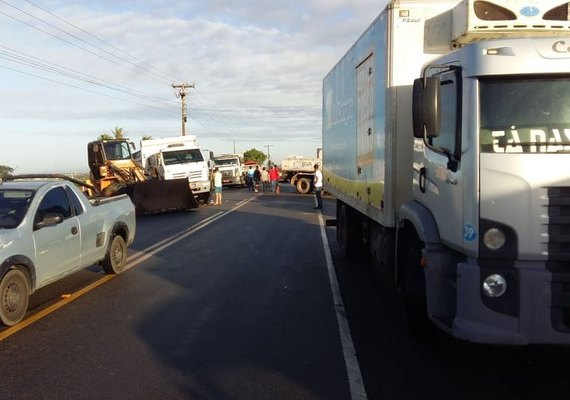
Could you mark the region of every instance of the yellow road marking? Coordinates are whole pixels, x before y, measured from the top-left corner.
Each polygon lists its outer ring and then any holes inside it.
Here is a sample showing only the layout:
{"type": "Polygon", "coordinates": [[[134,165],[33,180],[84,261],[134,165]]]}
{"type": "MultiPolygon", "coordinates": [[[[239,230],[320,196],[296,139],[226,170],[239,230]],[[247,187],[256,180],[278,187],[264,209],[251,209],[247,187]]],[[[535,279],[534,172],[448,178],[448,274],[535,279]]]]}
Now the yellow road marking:
{"type": "Polygon", "coordinates": [[[100,279],[77,291],[63,298],[59,301],[24,320],[19,323],[18,324],[8,328],[0,333],[0,341],[1,341],[21,330],[51,313],[55,311],[76,299],[90,291],[112,279],[118,275],[105,275],[100,279]]]}
{"type": "MultiPolygon", "coordinates": [[[[147,248],[147,252],[141,252],[129,257],[124,272],[147,259],[153,255],[201,229],[213,222],[234,211],[255,199],[251,198],[239,202],[236,206],[225,212],[219,212],[203,220],[186,230],[182,235],[178,233],[154,245],[147,248]]],[[[117,276],[118,275],[105,275],[100,279],[71,294],[62,294],[59,301],[24,320],[19,323],[0,332],[0,342],[60,308],[117,276]]]]}

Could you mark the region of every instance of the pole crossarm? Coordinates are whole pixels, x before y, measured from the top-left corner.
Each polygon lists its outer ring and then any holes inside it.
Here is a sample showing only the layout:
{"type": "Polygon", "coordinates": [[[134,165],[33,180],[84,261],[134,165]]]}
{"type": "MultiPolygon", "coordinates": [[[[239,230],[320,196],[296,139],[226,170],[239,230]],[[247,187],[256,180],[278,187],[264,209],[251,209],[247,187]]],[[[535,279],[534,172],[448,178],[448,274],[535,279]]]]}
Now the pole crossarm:
{"type": "Polygon", "coordinates": [[[171,86],[175,89],[177,89],[176,97],[181,98],[182,105],[181,109],[182,117],[182,136],[185,136],[186,132],[185,125],[187,121],[187,117],[186,94],[186,90],[191,88],[195,88],[195,84],[182,83],[176,84],[173,83],[171,86]]]}

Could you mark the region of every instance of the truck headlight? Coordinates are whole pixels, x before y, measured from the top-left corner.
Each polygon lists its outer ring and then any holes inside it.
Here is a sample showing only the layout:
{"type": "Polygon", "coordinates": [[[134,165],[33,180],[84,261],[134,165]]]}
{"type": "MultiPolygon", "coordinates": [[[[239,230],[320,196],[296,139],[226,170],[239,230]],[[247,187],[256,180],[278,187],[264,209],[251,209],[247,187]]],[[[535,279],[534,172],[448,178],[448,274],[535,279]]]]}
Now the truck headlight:
{"type": "Polygon", "coordinates": [[[497,250],[501,248],[505,244],[506,240],[505,235],[503,231],[497,228],[491,228],[485,232],[483,239],[486,247],[491,250],[497,250]]]}
{"type": "Polygon", "coordinates": [[[498,274],[494,274],[487,276],[484,281],[482,286],[483,292],[486,296],[493,298],[500,297],[506,292],[507,288],[507,284],[506,280],[502,275],[498,274]]]}

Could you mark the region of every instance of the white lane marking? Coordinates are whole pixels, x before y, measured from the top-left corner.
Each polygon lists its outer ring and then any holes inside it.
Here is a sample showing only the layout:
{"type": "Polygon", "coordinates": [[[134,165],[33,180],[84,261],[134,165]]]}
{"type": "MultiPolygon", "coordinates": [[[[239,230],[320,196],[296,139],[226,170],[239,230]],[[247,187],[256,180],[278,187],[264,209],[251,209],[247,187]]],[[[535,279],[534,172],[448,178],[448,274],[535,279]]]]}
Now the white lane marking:
{"type": "Polygon", "coordinates": [[[325,222],[322,213],[319,212],[320,229],[327,266],[329,279],[335,308],[345,363],[352,400],[367,400],[367,395],[364,386],[360,368],[358,361],[349,326],[344,305],[337,278],[330,250],[326,233],[325,222]]]}
{"type": "Polygon", "coordinates": [[[239,202],[229,210],[219,212],[209,217],[186,229],[156,243],[142,251],[137,252],[128,257],[128,263],[125,267],[125,270],[129,269],[151,257],[157,253],[169,247],[221,218],[238,209],[253,200],[255,199],[253,197],[239,202]]]}
{"type": "MultiPolygon", "coordinates": [[[[130,269],[153,255],[186,237],[234,211],[251,201],[254,198],[250,198],[237,203],[234,207],[226,211],[221,211],[205,219],[185,230],[150,246],[145,251],[137,252],[128,257],[125,270],[130,269]]],[[[5,339],[41,319],[52,313],[83,295],[114,278],[119,275],[104,275],[104,276],[85,287],[71,294],[67,294],[60,300],[52,305],[25,319],[16,325],[5,329],[0,332],[0,341],[5,339]]]]}

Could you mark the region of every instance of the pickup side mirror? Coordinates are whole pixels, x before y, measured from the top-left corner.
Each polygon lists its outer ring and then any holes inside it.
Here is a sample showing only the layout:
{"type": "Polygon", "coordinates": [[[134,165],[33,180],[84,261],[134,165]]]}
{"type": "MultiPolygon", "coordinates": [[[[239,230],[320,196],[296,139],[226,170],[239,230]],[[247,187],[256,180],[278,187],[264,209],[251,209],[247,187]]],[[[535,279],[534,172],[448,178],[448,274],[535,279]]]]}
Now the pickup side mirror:
{"type": "Polygon", "coordinates": [[[412,108],[413,114],[413,129],[415,138],[431,138],[439,136],[441,119],[440,96],[440,82],[438,78],[432,77],[414,79],[412,108]]]}
{"type": "Polygon", "coordinates": [[[38,230],[46,227],[53,226],[63,222],[64,218],[62,214],[56,213],[48,213],[44,215],[42,219],[34,224],[34,230],[38,230]]]}

